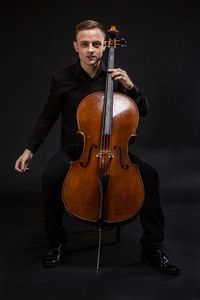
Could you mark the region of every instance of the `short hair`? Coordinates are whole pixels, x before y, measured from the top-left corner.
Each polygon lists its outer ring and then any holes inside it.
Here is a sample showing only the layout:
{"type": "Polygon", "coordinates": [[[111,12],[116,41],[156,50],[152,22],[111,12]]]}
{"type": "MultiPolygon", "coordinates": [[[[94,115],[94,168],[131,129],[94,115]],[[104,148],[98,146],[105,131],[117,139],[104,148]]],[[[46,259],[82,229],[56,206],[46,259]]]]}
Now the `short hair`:
{"type": "Polygon", "coordinates": [[[93,20],[85,20],[83,21],[82,21],[78,24],[76,25],[75,30],[75,41],[77,36],[77,35],[80,31],[84,30],[88,30],[97,28],[101,30],[105,37],[106,39],[106,32],[104,27],[100,22],[93,20]]]}

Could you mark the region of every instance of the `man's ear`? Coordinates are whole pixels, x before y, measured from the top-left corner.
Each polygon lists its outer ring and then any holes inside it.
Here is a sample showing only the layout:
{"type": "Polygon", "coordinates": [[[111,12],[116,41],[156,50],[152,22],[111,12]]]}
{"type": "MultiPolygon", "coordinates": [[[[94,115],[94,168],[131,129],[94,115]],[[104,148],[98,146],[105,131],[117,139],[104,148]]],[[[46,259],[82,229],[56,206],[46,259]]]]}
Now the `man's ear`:
{"type": "Polygon", "coordinates": [[[74,41],[73,44],[75,50],[78,54],[78,50],[77,43],[78,42],[74,41]]]}

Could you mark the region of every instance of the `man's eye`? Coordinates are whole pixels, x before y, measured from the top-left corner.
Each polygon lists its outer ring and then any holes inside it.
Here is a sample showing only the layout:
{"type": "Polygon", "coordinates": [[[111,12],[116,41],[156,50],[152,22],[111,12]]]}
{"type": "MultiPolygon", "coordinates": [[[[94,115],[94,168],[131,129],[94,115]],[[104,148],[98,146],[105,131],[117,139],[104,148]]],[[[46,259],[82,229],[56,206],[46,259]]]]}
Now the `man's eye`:
{"type": "Polygon", "coordinates": [[[94,42],[93,45],[93,47],[97,48],[101,46],[101,42],[94,42]]]}
{"type": "Polygon", "coordinates": [[[82,47],[87,47],[88,45],[88,43],[86,42],[84,42],[82,43],[81,44],[82,47]]]}

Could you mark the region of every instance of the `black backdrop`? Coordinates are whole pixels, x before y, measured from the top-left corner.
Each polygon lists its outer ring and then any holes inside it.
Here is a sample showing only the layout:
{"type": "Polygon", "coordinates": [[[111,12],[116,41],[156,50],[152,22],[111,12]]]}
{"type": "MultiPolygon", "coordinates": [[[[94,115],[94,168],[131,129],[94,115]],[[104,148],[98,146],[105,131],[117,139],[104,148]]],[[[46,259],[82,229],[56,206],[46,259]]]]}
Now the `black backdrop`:
{"type": "MultiPolygon", "coordinates": [[[[3,160],[2,167],[9,178],[13,169],[14,161],[23,149],[34,125],[36,118],[40,112],[47,97],[50,77],[53,72],[75,61],[76,57],[72,46],[74,27],[80,20],[91,18],[99,20],[108,28],[113,24],[117,26],[122,36],[127,39],[128,45],[127,49],[118,49],[116,55],[117,64],[127,69],[148,98],[150,103],[150,113],[146,118],[141,120],[138,130],[137,146],[149,159],[149,154],[156,153],[155,162],[159,164],[157,153],[166,153],[165,157],[170,156],[183,157],[187,160],[191,155],[198,158],[198,149],[200,145],[199,132],[199,101],[200,89],[199,85],[200,43],[198,32],[200,27],[197,6],[191,1],[156,2],[140,1],[127,1],[120,3],[109,1],[90,4],[83,1],[61,1],[57,2],[31,1],[26,2],[20,1],[10,6],[5,7],[1,12],[3,21],[1,43],[1,136],[2,144],[1,148],[3,160]]],[[[29,177],[34,175],[34,169],[38,173],[43,164],[59,146],[59,131],[57,124],[42,147],[33,165],[33,173],[29,177]]],[[[13,173],[12,181],[20,180],[13,173]]]]}
{"type": "MultiPolygon", "coordinates": [[[[115,62],[130,73],[149,100],[150,104],[150,114],[141,120],[138,130],[137,142],[135,149],[136,153],[157,167],[160,174],[163,200],[166,211],[167,227],[167,237],[177,250],[177,260],[187,269],[182,279],[171,284],[165,281],[166,289],[160,291],[161,296],[150,298],[157,290],[157,277],[148,282],[151,275],[146,269],[139,274],[137,268],[127,274],[124,269],[125,280],[134,271],[139,296],[146,291],[140,287],[146,275],[147,299],[169,299],[176,299],[174,289],[182,299],[190,299],[191,293],[196,292],[199,285],[197,278],[199,255],[198,237],[199,219],[199,168],[200,164],[199,151],[200,146],[199,131],[200,88],[199,81],[200,54],[199,23],[199,11],[194,1],[132,1],[126,0],[118,2],[111,1],[89,2],[79,1],[18,1],[13,4],[7,3],[1,10],[1,124],[0,128],[1,144],[1,223],[1,237],[4,244],[5,277],[8,279],[5,285],[8,292],[12,287],[17,299],[30,296],[31,285],[35,287],[32,291],[33,300],[39,290],[46,273],[37,265],[41,258],[41,245],[44,237],[38,233],[42,226],[42,218],[39,211],[39,202],[40,176],[45,165],[50,157],[59,147],[59,121],[54,127],[32,162],[31,171],[25,175],[18,175],[14,170],[15,160],[21,153],[47,97],[51,74],[76,60],[72,45],[74,28],[79,21],[86,19],[98,19],[108,28],[112,25],[116,25],[122,36],[127,39],[128,45],[127,49],[117,49],[115,62]],[[17,254],[18,260],[13,255],[13,248],[17,254]],[[26,290],[23,283],[28,281],[26,290]]],[[[83,265],[86,270],[79,276],[75,273],[73,286],[83,281],[87,289],[87,282],[83,280],[85,273],[91,276],[83,262],[77,262],[77,255],[71,265],[83,265]]],[[[132,288],[132,279],[123,283],[119,270],[117,280],[121,280],[126,288],[128,284],[127,296],[118,299],[129,299],[129,292],[132,288]]],[[[52,283],[50,291],[56,288],[54,274],[60,278],[59,273],[48,273],[47,277],[52,283]]],[[[127,243],[125,256],[129,262],[132,256],[129,239],[127,243]]],[[[79,294],[76,285],[72,293],[79,294]]],[[[162,277],[159,282],[164,289],[162,277]]],[[[16,299],[10,293],[10,299],[16,299]]],[[[112,275],[110,280],[114,283],[112,275]]]]}

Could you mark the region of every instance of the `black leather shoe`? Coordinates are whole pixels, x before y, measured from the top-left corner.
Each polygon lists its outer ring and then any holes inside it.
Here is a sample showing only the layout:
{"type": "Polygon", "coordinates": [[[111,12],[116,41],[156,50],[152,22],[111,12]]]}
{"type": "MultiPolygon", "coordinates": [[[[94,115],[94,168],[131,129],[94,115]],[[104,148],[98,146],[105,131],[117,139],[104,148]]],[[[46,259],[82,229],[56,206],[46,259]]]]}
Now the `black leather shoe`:
{"type": "Polygon", "coordinates": [[[56,266],[62,262],[64,249],[64,243],[59,241],[52,241],[50,245],[45,256],[43,260],[43,265],[46,267],[52,267],[56,266]]]}
{"type": "Polygon", "coordinates": [[[173,264],[167,256],[164,251],[164,247],[161,245],[155,245],[157,246],[153,246],[149,247],[143,246],[141,254],[141,262],[144,264],[149,265],[157,270],[166,274],[173,275],[179,275],[181,270],[174,264],[173,264]]]}

